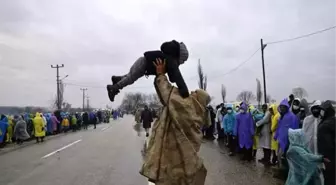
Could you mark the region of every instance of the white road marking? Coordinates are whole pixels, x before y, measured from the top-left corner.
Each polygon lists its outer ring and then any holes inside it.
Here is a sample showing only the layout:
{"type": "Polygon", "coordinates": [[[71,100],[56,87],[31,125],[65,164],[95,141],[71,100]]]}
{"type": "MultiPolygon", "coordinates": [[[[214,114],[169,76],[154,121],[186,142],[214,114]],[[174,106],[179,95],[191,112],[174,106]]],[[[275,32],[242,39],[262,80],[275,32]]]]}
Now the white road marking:
{"type": "Polygon", "coordinates": [[[69,144],[65,146],[50,153],[46,155],[41,158],[42,159],[49,157],[57,153],[58,152],[59,152],[77,143],[83,141],[80,139],[76,141],[69,144]]]}
{"type": "Polygon", "coordinates": [[[106,127],[100,130],[103,131],[107,129],[111,127],[109,126],[107,127],[106,127]]]}

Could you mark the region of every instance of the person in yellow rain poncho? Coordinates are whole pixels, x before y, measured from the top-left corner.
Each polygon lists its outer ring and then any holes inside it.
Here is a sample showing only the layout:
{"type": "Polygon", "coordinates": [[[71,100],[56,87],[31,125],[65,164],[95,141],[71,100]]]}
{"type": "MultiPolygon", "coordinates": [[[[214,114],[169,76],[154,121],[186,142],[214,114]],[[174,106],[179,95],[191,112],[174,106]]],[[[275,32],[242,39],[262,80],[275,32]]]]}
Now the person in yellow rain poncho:
{"type": "Polygon", "coordinates": [[[68,119],[65,115],[64,117],[61,124],[64,132],[66,133],[69,129],[70,124],[68,119]]]}
{"type": "Polygon", "coordinates": [[[203,90],[198,90],[191,92],[190,97],[182,98],[179,92],[178,88],[172,86],[165,75],[165,65],[159,59],[156,66],[157,74],[154,84],[159,98],[164,107],[159,117],[154,123],[151,136],[149,141],[146,155],[140,173],[156,185],[204,185],[207,172],[202,160],[198,155],[202,139],[201,127],[203,126],[205,119],[207,105],[210,101],[210,96],[203,90]]]}
{"type": "Polygon", "coordinates": [[[34,133],[36,140],[37,143],[42,142],[44,142],[44,138],[46,134],[45,128],[46,124],[45,126],[42,116],[43,115],[37,112],[34,119],[33,120],[34,129],[34,133]]]}
{"type": "Polygon", "coordinates": [[[72,115],[71,118],[71,128],[74,133],[76,131],[77,119],[75,115],[72,115]]]}
{"type": "Polygon", "coordinates": [[[14,124],[13,117],[11,116],[7,116],[8,122],[7,134],[6,138],[7,136],[6,142],[8,143],[12,143],[13,133],[14,128],[14,124]]]}
{"type": "Polygon", "coordinates": [[[276,165],[278,162],[277,154],[278,148],[278,141],[275,140],[274,137],[276,130],[278,126],[278,122],[280,115],[278,111],[278,105],[276,104],[272,104],[269,109],[270,112],[272,116],[271,117],[271,131],[272,137],[271,141],[272,159],[271,161],[273,165],[276,165]]]}

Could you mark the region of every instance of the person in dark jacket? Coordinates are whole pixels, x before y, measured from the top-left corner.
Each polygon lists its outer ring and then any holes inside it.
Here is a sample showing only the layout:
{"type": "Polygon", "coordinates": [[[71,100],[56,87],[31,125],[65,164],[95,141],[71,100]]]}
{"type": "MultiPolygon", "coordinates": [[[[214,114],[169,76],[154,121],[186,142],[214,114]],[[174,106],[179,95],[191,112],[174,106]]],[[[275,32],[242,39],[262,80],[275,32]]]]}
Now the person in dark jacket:
{"type": "Polygon", "coordinates": [[[112,76],[112,81],[113,85],[107,85],[108,94],[110,101],[114,102],[114,97],[125,87],[132,84],[141,77],[145,75],[156,75],[156,71],[155,67],[153,63],[157,59],[161,59],[162,61],[166,61],[166,67],[169,78],[169,80],[177,85],[179,89],[181,96],[185,98],[189,96],[189,91],[185,82],[179,70],[179,65],[183,64],[188,58],[189,54],[186,45],[182,42],[178,42],[174,40],[172,41],[163,43],[161,46],[161,51],[151,51],[145,52],[143,56],[137,59],[130,69],[129,73],[123,76],[112,76]]]}
{"type": "Polygon", "coordinates": [[[332,105],[332,103],[328,100],[323,103],[322,102],[320,114],[322,119],[318,127],[317,135],[317,139],[318,153],[322,155],[324,155],[322,156],[330,161],[331,162],[326,162],[325,165],[324,179],[325,185],[335,185],[335,148],[335,127],[336,121],[335,114],[335,110],[332,105]]]}
{"type": "Polygon", "coordinates": [[[87,112],[84,112],[82,116],[84,129],[85,130],[89,129],[88,128],[89,123],[90,119],[89,121],[89,116],[87,112]]]}
{"type": "Polygon", "coordinates": [[[145,106],[143,112],[141,114],[141,121],[143,124],[143,128],[145,129],[146,133],[146,137],[150,136],[149,135],[149,130],[151,127],[151,123],[153,122],[153,118],[152,113],[148,108],[148,106],[145,106]]]}
{"type": "Polygon", "coordinates": [[[289,97],[289,101],[288,102],[289,106],[292,106],[293,102],[295,98],[293,94],[290,94],[289,97]]]}
{"type": "Polygon", "coordinates": [[[212,140],[214,140],[215,139],[214,134],[214,130],[216,122],[215,117],[216,119],[216,113],[215,113],[213,108],[212,106],[208,106],[208,108],[207,108],[210,114],[211,124],[209,127],[210,128],[207,128],[205,132],[206,132],[205,139],[212,140]]]}

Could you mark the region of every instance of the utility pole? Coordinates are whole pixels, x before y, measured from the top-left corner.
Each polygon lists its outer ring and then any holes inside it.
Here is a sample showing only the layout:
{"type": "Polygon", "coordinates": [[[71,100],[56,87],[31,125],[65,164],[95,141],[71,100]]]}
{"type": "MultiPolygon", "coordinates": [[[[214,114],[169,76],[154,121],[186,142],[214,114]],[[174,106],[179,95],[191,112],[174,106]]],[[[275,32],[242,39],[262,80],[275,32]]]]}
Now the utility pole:
{"type": "Polygon", "coordinates": [[[60,83],[59,76],[60,78],[59,73],[59,68],[63,68],[64,66],[64,64],[58,65],[58,64],[55,66],[51,65],[51,68],[56,68],[57,76],[56,74],[57,86],[57,106],[58,110],[61,110],[60,95],[60,83]]]}
{"type": "Polygon", "coordinates": [[[80,88],[81,91],[83,91],[83,111],[84,113],[85,105],[85,91],[89,89],[86,88],[80,88]]]}
{"type": "Polygon", "coordinates": [[[267,44],[264,45],[263,43],[263,39],[261,39],[261,50],[262,62],[263,78],[264,95],[264,102],[267,103],[267,99],[266,86],[266,80],[265,73],[264,58],[264,49],[266,48],[267,44]]]}
{"type": "Polygon", "coordinates": [[[89,96],[85,97],[87,98],[87,110],[89,111],[90,106],[89,105],[89,96]]]}

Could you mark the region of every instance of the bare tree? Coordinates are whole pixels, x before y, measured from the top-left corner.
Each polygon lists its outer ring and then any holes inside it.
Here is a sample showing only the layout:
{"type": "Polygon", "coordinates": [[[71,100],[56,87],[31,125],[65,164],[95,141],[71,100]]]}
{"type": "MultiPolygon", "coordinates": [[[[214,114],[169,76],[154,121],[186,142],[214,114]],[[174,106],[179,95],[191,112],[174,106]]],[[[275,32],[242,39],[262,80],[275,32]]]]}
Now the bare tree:
{"type": "Polygon", "coordinates": [[[145,105],[147,105],[151,107],[152,108],[156,109],[161,107],[161,103],[157,95],[155,94],[146,94],[139,92],[135,92],[137,93],[127,93],[125,94],[121,104],[120,107],[122,109],[128,112],[134,112],[138,107],[142,107],[145,105]]]}
{"type": "Polygon", "coordinates": [[[267,95],[266,99],[266,103],[274,103],[277,101],[274,99],[272,99],[271,95],[267,95]]]}
{"type": "Polygon", "coordinates": [[[149,96],[149,99],[146,101],[148,101],[148,105],[153,108],[159,108],[161,107],[161,103],[158,96],[156,96],[158,95],[154,93],[152,94],[147,95],[149,96]]]}
{"type": "Polygon", "coordinates": [[[257,83],[256,95],[256,99],[258,103],[258,107],[260,108],[261,107],[262,97],[263,95],[261,87],[261,83],[259,79],[258,78],[256,79],[257,83]]]}
{"type": "Polygon", "coordinates": [[[199,82],[198,80],[199,88],[205,90],[206,90],[207,84],[207,78],[203,71],[203,69],[200,62],[200,60],[199,58],[198,65],[198,72],[199,82]]]}
{"type": "Polygon", "coordinates": [[[292,94],[296,97],[301,99],[309,97],[308,96],[308,94],[306,90],[302,87],[297,87],[292,89],[292,94]]]}
{"type": "Polygon", "coordinates": [[[226,87],[222,84],[221,90],[221,94],[223,103],[227,102],[225,101],[226,99],[226,87]]]}
{"type": "Polygon", "coordinates": [[[69,112],[72,106],[71,104],[67,102],[63,102],[62,106],[62,110],[66,111],[64,112],[69,112]]]}
{"type": "Polygon", "coordinates": [[[237,99],[237,101],[242,101],[248,104],[253,100],[255,99],[255,97],[253,93],[251,92],[253,91],[242,91],[242,92],[238,94],[237,99]]]}
{"type": "Polygon", "coordinates": [[[271,95],[267,95],[266,98],[266,103],[270,103],[272,98],[271,95]]]}

